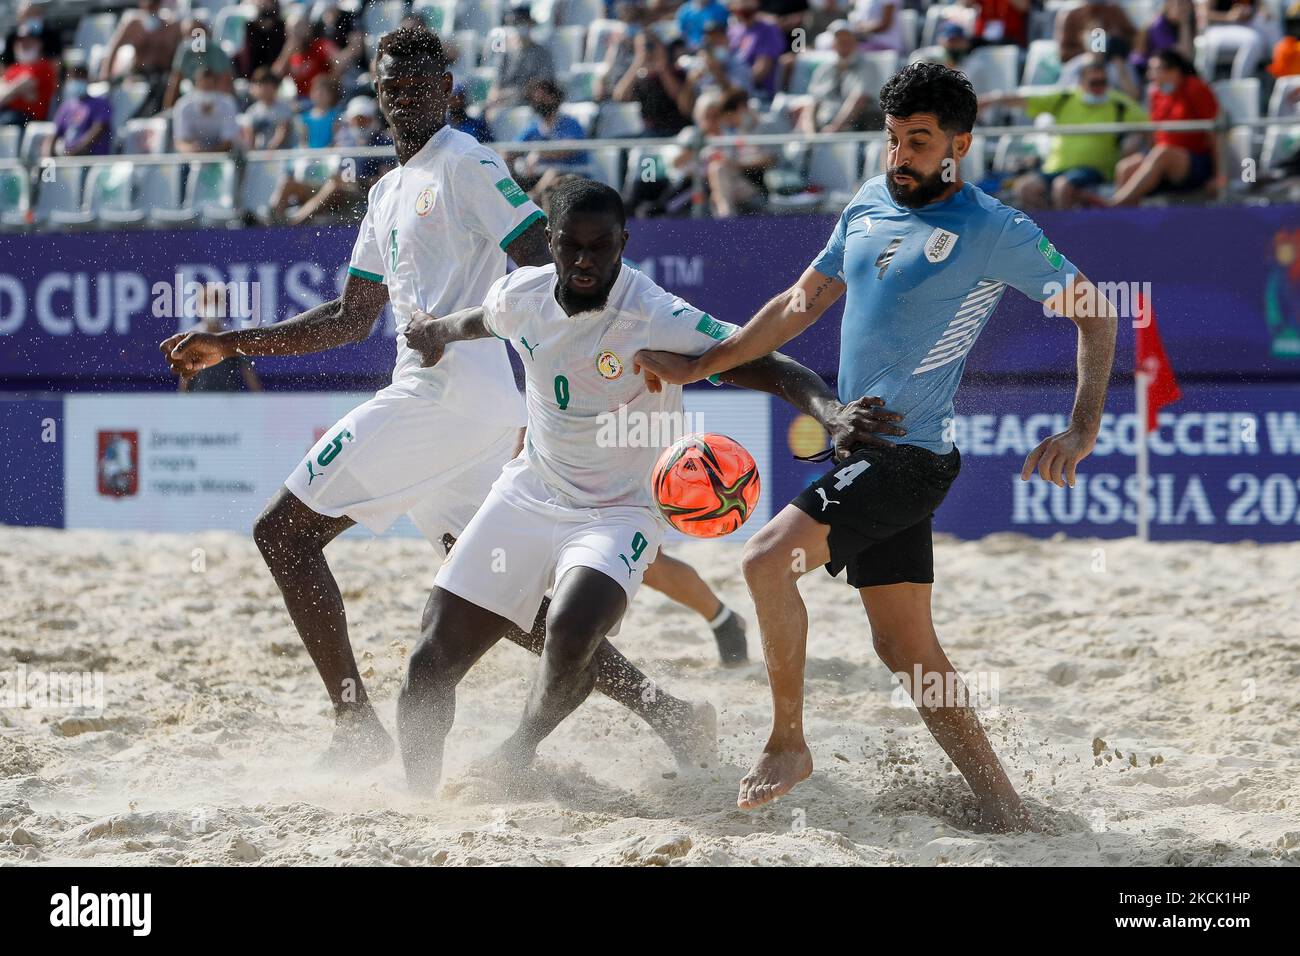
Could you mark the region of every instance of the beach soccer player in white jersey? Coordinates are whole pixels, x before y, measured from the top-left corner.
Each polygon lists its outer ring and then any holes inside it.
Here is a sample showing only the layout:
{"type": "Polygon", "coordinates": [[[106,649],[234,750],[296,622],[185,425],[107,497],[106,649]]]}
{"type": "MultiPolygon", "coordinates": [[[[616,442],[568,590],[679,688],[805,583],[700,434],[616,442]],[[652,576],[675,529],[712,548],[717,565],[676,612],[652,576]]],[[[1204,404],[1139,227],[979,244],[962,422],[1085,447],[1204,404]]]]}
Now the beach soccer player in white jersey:
{"type": "MultiPolygon", "coordinates": [[[[626,239],[624,206],[617,191],[585,178],[558,186],[550,204],[549,243],[555,264],[518,270],[494,282],[480,306],[445,316],[416,316],[410,328],[429,364],[439,368],[454,348],[473,340],[506,339],[519,354],[525,371],[528,424],[524,452],[508,464],[437,574],[421,640],[412,653],[398,704],[399,741],[409,783],[416,791],[432,791],[440,778],[444,741],[454,719],[456,687],[470,667],[509,630],[531,626],[546,591],[553,591],[545,622],[545,646],[520,725],[489,762],[501,771],[519,771],[531,762],[541,741],[587,697],[598,676],[592,653],[618,626],[658,549],[665,524],[652,498],[649,476],[662,449],[649,436],[665,439],[673,421],[684,424],[681,388],[651,389],[630,361],[641,348],[701,353],[735,330],[658,287],[649,277],[621,262],[626,239]],[[611,420],[627,421],[626,434],[610,435],[611,420]]],[[[894,419],[874,398],[843,407],[818,375],[784,356],[770,353],[728,371],[720,380],[779,395],[823,423],[839,443],[881,441],[873,433],[898,434],[894,419]]]]}
{"type": "Polygon", "coordinates": [[[1026,458],[1021,477],[1028,480],[1034,470],[1059,486],[1074,483],[1076,466],[1095,446],[1113,359],[1117,322],[1112,306],[1029,218],[960,180],[960,161],[971,147],[977,97],[965,76],[937,64],[917,63],[891,77],[879,93],[887,130],[886,174],[867,181],[842,214],[829,242],[793,287],[770,301],[742,330],[702,356],[642,355],[638,360],[668,382],[686,383],[714,374],[779,347],[813,324],[845,292],[838,384],[841,401],[872,393],[901,415],[904,434],[892,447],[864,449],[839,460],[748,542],[742,566],[758,615],[774,706],[771,734],[760,758],[741,782],[737,805],[753,809],[786,793],[812,773],[812,758],[803,734],[803,678],[808,617],[796,584],[801,574],[822,564],[834,575],[845,569],[864,606],[877,653],[895,675],[903,675],[922,719],[974,791],[976,823],[996,831],[1034,826],[997,758],[959,678],[940,645],[930,616],[933,573],[931,518],[958,472],[959,458],[952,439],[953,400],[968,352],[1008,285],[1074,321],[1078,330],[1078,385],[1068,430],[1047,438],[1026,458]]]}
{"type": "MultiPolygon", "coordinates": [[[[369,701],[351,648],[342,597],[322,551],[328,543],[356,522],[379,534],[404,513],[431,542],[446,544],[465,527],[504,465],[515,455],[525,414],[503,344],[496,341],[466,342],[449,349],[437,368],[425,368],[409,340],[408,320],[417,310],[447,313],[481,303],[491,283],[506,272],[506,256],[523,266],[550,262],[542,213],[513,182],[497,154],[444,123],[451,82],[440,41],[432,32],[402,29],[381,37],[376,59],[376,93],[393,131],[399,164],[373,187],[341,296],[280,324],[217,333],[176,334],[160,345],[175,371],[186,376],[235,354],[258,356],[309,354],[367,338],[387,301],[392,303],[397,321],[397,360],[391,383],[324,433],[255,523],[254,536],[335,707],[335,735],[321,762],[341,769],[358,769],[391,758],[394,746],[369,701]]],[[[716,746],[711,708],[692,706],[663,692],[645,695],[646,677],[606,643],[598,649],[599,689],[648,721],[682,763],[706,758],[716,746]]],[[[721,618],[705,584],[682,562],[673,563],[671,596],[721,618]]],[[[506,637],[540,654],[542,634],[531,623],[506,637]]],[[[739,631],[739,658],[744,658],[744,634],[739,631]]]]}

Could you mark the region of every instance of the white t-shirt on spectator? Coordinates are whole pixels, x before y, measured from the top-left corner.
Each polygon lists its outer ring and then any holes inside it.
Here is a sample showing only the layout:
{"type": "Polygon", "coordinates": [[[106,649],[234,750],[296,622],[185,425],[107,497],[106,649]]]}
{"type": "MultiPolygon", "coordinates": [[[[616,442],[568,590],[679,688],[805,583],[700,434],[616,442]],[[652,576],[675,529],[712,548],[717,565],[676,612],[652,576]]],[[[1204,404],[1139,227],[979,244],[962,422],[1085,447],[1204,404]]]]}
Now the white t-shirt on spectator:
{"type": "Polygon", "coordinates": [[[238,108],[234,97],[229,94],[217,91],[191,91],[176,101],[173,112],[173,135],[175,140],[193,142],[205,147],[225,142],[234,143],[238,137],[238,108]]]}
{"type": "Polygon", "coordinates": [[[901,54],[906,52],[901,17],[901,3],[897,0],[858,0],[848,19],[855,25],[867,22],[877,22],[882,19],[887,8],[894,7],[893,20],[889,27],[870,36],[868,43],[869,49],[893,49],[901,54]]]}

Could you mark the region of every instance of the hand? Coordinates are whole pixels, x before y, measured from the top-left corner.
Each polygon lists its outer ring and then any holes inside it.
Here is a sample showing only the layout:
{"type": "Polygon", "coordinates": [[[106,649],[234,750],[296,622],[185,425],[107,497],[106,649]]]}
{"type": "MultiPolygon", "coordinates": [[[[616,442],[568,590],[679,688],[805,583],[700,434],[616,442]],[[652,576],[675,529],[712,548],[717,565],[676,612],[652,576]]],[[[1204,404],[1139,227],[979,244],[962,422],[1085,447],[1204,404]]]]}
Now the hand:
{"type": "Polygon", "coordinates": [[[1043,479],[1062,487],[1075,485],[1077,463],[1089,454],[1095,445],[1096,431],[1083,431],[1072,426],[1063,432],[1049,437],[1042,442],[1027,456],[1020,476],[1022,481],[1028,481],[1036,468],[1043,479]]]}
{"type": "Polygon", "coordinates": [[[863,446],[890,446],[895,444],[877,436],[881,434],[905,436],[906,430],[893,424],[902,420],[902,416],[884,408],[884,400],[875,396],[865,396],[846,404],[837,406],[836,410],[823,421],[834,446],[836,459],[844,459],[863,446]]]}
{"type": "Polygon", "coordinates": [[[186,381],[201,370],[215,365],[234,354],[234,349],[229,340],[219,333],[199,332],[177,333],[163,341],[159,347],[166,357],[172,371],[186,381]]]}
{"type": "Polygon", "coordinates": [[[423,367],[432,367],[442,358],[447,344],[446,329],[445,323],[431,315],[418,311],[413,313],[404,333],[408,346],[421,354],[423,367]]]}
{"type": "Polygon", "coordinates": [[[640,350],[633,357],[633,372],[644,374],[649,392],[661,392],[663,383],[682,385],[697,381],[707,376],[699,373],[697,359],[675,353],[655,350],[640,350]]]}

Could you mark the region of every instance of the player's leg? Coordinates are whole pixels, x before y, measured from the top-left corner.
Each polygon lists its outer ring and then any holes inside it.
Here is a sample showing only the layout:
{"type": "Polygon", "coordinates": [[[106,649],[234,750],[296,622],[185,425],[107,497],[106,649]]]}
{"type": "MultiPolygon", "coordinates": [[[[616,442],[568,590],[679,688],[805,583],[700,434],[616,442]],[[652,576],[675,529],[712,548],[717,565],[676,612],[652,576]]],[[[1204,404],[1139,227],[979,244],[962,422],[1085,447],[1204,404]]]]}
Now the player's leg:
{"type": "Polygon", "coordinates": [[[812,773],[812,758],[803,735],[803,695],[808,613],[797,586],[800,575],[829,561],[828,528],[793,505],[787,506],[747,543],[741,565],[756,611],[773,704],[772,728],[760,757],[740,783],[737,805],[746,810],[780,797],[812,773]]]}
{"type": "Polygon", "coordinates": [[[546,637],[539,670],[534,680],[520,725],[497,753],[505,764],[516,767],[526,766],[535,756],[538,745],[571,713],[585,700],[595,685],[598,671],[593,657],[604,636],[617,625],[627,607],[627,593],[620,583],[601,571],[579,566],[565,572],[555,587],[546,620],[546,637]]]}
{"type": "Polygon", "coordinates": [[[646,586],[661,592],[674,601],[693,610],[707,621],[714,634],[722,663],[726,666],[735,666],[748,661],[744,620],[722,601],[690,564],[670,556],[661,550],[655,560],[645,571],[643,582],[646,586]]]}
{"type": "Polygon", "coordinates": [[[982,821],[992,830],[1001,831],[1032,829],[1028,814],[1001,765],[968,698],[966,688],[941,647],[931,619],[931,584],[900,583],[859,589],[870,622],[874,647],[880,658],[893,673],[905,675],[918,711],[932,734],[978,797],[982,821]],[[939,707],[922,690],[927,687],[944,687],[945,697],[939,707]],[[922,674],[922,684],[916,687],[915,674],[922,674]],[[946,699],[949,687],[956,691],[952,699],[946,699]]]}
{"type": "MultiPolygon", "coordinates": [[[[670,694],[646,675],[605,638],[598,646],[593,657],[596,668],[595,690],[626,708],[646,722],[664,742],[679,765],[685,768],[708,766],[717,762],[716,712],[709,703],[692,704],[670,694]]],[[[526,632],[512,624],[503,637],[539,657],[543,651],[546,633],[546,621],[551,599],[543,600],[532,630],[526,632]]]]}
{"type": "Polygon", "coordinates": [[[398,697],[397,716],[400,747],[408,784],[413,790],[430,794],[436,790],[441,774],[445,739],[454,721],[457,686],[474,663],[514,625],[506,619],[436,585],[432,590],[422,619],[421,638],[411,654],[406,677],[398,697]]]}
{"type": "Polygon", "coordinates": [[[254,539],[282,594],[288,612],[326,688],[335,709],[337,720],[335,738],[322,762],[357,767],[387,760],[394,745],[371,708],[350,644],[345,610],[340,591],[323,553],[326,545],[355,522],[345,516],[331,517],[315,512],[283,486],[254,523],[254,539]]]}

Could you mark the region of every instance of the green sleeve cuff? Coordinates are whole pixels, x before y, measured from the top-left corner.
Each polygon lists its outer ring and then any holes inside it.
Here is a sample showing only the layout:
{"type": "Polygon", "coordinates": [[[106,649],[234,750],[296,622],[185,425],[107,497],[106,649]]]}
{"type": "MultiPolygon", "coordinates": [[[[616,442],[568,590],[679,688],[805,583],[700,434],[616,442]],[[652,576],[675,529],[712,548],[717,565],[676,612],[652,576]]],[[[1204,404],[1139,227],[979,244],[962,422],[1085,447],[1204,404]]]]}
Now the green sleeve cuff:
{"type": "Polygon", "coordinates": [[[506,236],[499,243],[500,247],[503,251],[507,250],[507,247],[534,223],[539,220],[545,220],[545,215],[540,209],[535,211],[519,224],[506,236]]]}
{"type": "Polygon", "coordinates": [[[706,380],[711,384],[715,386],[719,386],[723,384],[720,377],[720,373],[708,376],[706,380]]]}
{"type": "Polygon", "coordinates": [[[383,276],[363,270],[353,266],[349,266],[348,270],[348,274],[362,278],[374,282],[381,283],[385,282],[383,276]]]}

